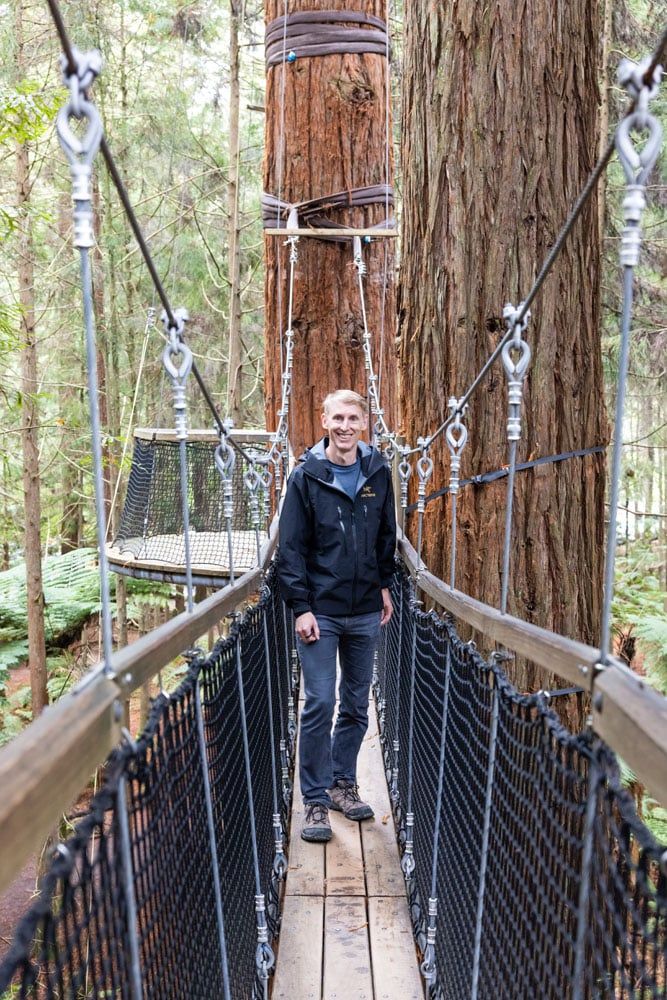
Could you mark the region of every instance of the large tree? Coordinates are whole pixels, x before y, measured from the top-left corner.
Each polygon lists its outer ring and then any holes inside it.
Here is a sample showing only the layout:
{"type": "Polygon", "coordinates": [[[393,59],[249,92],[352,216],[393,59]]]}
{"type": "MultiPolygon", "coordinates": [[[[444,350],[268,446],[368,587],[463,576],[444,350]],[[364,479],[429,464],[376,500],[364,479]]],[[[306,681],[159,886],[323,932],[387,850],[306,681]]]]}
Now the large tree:
{"type": "MultiPolygon", "coordinates": [[[[303,57],[267,69],[265,189],[290,204],[385,182],[387,174],[387,60],[382,53],[356,53],[303,57]]],[[[291,442],[297,452],[322,436],[317,416],[324,394],[341,386],[365,393],[366,381],[362,344],[363,324],[351,243],[335,244],[304,237],[300,242],[294,301],[294,362],[291,404],[291,442]]],[[[373,339],[374,366],[381,380],[381,400],[390,421],[395,409],[395,299],[393,291],[394,256],[391,239],[377,240],[365,251],[367,311],[373,339]]],[[[288,254],[281,237],[266,236],[265,331],[265,393],[267,426],[274,427],[281,398],[281,332],[286,325],[288,254]]],[[[290,5],[290,14],[308,11],[356,11],[385,18],[386,0],[300,0],[290,5]]],[[[385,203],[359,208],[329,209],[328,218],[350,226],[365,227],[380,223],[385,217],[385,203]]],[[[282,0],[266,0],[267,23],[283,15],[282,0]]]]}
{"type": "MultiPolygon", "coordinates": [[[[403,110],[403,156],[404,188],[402,270],[399,297],[401,369],[407,434],[412,439],[437,427],[445,414],[448,395],[462,395],[505,330],[502,307],[524,297],[594,163],[598,147],[598,5],[504,0],[483,7],[473,0],[450,4],[406,4],[403,110]]],[[[600,244],[596,202],[592,198],[535,304],[527,335],[534,354],[526,389],[519,461],[607,443],[599,336],[600,244]]],[[[509,611],[522,618],[592,643],[597,641],[600,613],[604,503],[604,456],[600,453],[517,474],[509,611]]],[[[499,601],[506,482],[464,488],[460,496],[457,587],[495,606],[499,601]]],[[[475,394],[466,419],[471,435],[463,459],[463,476],[499,469],[506,463],[507,384],[498,362],[475,394]]],[[[425,518],[425,560],[434,573],[449,578],[449,525],[445,499],[429,504],[425,518]]],[[[432,488],[448,485],[449,455],[441,437],[433,449],[435,472],[432,488]]],[[[516,678],[527,687],[537,680],[528,669],[516,678]]]]}

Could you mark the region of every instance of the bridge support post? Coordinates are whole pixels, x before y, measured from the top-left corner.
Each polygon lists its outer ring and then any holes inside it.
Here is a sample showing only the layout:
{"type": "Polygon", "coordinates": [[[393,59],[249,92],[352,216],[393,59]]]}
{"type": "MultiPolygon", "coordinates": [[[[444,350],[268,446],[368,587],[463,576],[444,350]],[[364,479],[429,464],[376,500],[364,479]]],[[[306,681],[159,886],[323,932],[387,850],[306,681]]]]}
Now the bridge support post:
{"type": "Polygon", "coordinates": [[[495,683],[492,692],[492,713],[487,772],[482,844],[480,864],[480,874],[478,887],[477,908],[472,975],[471,1000],[477,1000],[478,994],[483,914],[491,812],[491,808],[495,765],[499,707],[498,689],[495,683]]]}
{"type": "Polygon", "coordinates": [[[221,963],[223,979],[224,1000],[231,1000],[228,963],[225,934],[223,908],[219,869],[219,864],[215,831],[210,780],[207,757],[203,714],[201,701],[200,680],[198,676],[195,688],[195,700],[199,746],[205,797],[207,820],[215,899],[218,935],[221,957],[221,963]]]}

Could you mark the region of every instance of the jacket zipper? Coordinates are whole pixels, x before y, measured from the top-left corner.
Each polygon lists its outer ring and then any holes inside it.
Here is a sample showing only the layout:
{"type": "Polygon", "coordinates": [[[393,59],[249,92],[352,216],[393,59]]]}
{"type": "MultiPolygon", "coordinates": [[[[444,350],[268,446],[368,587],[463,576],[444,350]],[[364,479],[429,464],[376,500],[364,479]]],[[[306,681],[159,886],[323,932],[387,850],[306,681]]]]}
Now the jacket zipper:
{"type": "Polygon", "coordinates": [[[337,509],[339,517],[339,524],[342,532],[344,544],[344,551],[347,552],[347,539],[345,525],[344,523],[342,510],[340,506],[338,506],[337,509]]]}
{"type": "Polygon", "coordinates": [[[365,504],[363,505],[364,517],[364,554],[368,556],[368,524],[367,505],[365,504]]]}
{"type": "Polygon", "coordinates": [[[358,558],[357,535],[356,519],[354,505],[353,505],[351,515],[352,536],[353,546],[354,572],[352,590],[352,598],[351,611],[356,607],[356,594],[358,571],[358,558]]]}

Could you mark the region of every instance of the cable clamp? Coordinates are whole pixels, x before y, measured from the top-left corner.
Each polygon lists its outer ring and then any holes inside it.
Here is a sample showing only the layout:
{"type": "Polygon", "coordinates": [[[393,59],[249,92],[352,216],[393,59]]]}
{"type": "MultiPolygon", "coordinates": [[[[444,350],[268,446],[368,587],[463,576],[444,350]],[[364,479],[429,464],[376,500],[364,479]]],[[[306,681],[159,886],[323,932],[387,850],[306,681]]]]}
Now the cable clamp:
{"type": "Polygon", "coordinates": [[[186,412],[187,408],[186,391],[186,380],[192,369],[193,363],[193,353],[183,339],[185,324],[189,318],[189,314],[185,308],[178,308],[170,319],[165,309],[161,314],[161,318],[167,337],[167,342],[162,354],[163,365],[172,382],[173,400],[176,433],[179,440],[185,440],[187,436],[187,427],[186,412]]]}
{"type": "Polygon", "coordinates": [[[523,303],[516,307],[509,303],[504,306],[503,314],[511,336],[503,346],[501,354],[503,364],[508,380],[508,411],[507,434],[509,442],[521,440],[521,412],[523,393],[523,383],[526,376],[531,357],[531,348],[522,336],[530,319],[530,311],[526,310],[521,320],[519,317],[523,309],[523,303]]]}
{"type": "Polygon", "coordinates": [[[235,464],[235,453],[228,439],[234,424],[232,418],[228,418],[223,421],[220,431],[220,442],[214,453],[214,460],[222,479],[223,485],[223,516],[228,523],[233,516],[233,472],[235,464]]]}
{"type": "Polygon", "coordinates": [[[437,898],[429,897],[428,904],[428,920],[426,946],[423,959],[420,966],[421,973],[427,983],[432,984],[436,976],[436,962],[435,947],[437,924],[438,906],[438,902],[437,898]]]}
{"type": "Polygon", "coordinates": [[[428,445],[427,439],[419,437],[417,443],[422,453],[416,463],[416,467],[419,482],[418,485],[418,512],[423,513],[425,509],[425,502],[426,486],[432,475],[434,466],[433,461],[427,453],[428,445]]]}
{"type": "Polygon", "coordinates": [[[360,236],[353,236],[353,252],[354,266],[356,267],[359,277],[362,278],[367,272],[367,268],[362,257],[362,246],[360,236]]]}
{"type": "Polygon", "coordinates": [[[466,444],[468,436],[468,430],[462,422],[462,418],[467,410],[467,404],[461,406],[461,401],[454,397],[450,397],[448,404],[452,417],[452,422],[448,424],[445,434],[451,459],[450,466],[450,480],[449,491],[452,496],[458,494],[460,479],[461,454],[466,444]]]}
{"type": "Polygon", "coordinates": [[[616,131],[615,144],[626,180],[626,192],[623,204],[624,220],[625,224],[621,238],[620,261],[622,267],[634,267],[638,265],[642,238],[640,224],[646,206],[645,185],[659,155],[662,143],[662,127],[658,119],[648,111],[649,102],[658,93],[663,67],[655,67],[651,81],[647,84],[644,79],[651,61],[646,59],[639,64],[623,59],[618,70],[618,80],[635,100],[635,109],[622,120],[616,131]],[[640,148],[632,133],[648,133],[640,148]]]}
{"type": "Polygon", "coordinates": [[[654,67],[651,79],[648,83],[645,79],[652,60],[651,56],[647,56],[638,63],[626,58],[620,61],[617,71],[617,82],[639,103],[640,109],[658,94],[664,68],[660,65],[654,67]]]}
{"type": "Polygon", "coordinates": [[[74,204],[74,245],[80,249],[91,248],[94,244],[93,220],[90,183],[92,171],[92,163],[101,143],[103,132],[101,118],[94,104],[88,100],[87,91],[103,68],[101,54],[95,49],[84,54],[73,48],[73,54],[76,66],[75,71],[70,72],[70,62],[64,55],[60,57],[64,82],[70,92],[68,102],[59,112],[56,119],[56,129],[60,143],[70,165],[72,184],[72,197],[74,204]],[[69,125],[70,118],[87,121],[88,126],[82,136],[76,135],[69,125]]]}

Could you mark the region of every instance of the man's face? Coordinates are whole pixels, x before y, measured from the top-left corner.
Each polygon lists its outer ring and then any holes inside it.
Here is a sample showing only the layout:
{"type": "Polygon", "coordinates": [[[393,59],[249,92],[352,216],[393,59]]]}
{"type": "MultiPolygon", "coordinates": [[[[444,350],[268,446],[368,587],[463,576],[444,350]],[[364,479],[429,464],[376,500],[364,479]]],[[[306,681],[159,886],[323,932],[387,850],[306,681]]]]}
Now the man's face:
{"type": "Polygon", "coordinates": [[[335,403],[322,414],[322,426],[327,431],[330,440],[341,454],[356,453],[356,449],[366,425],[366,418],[362,409],[355,404],[343,403],[335,403]]]}

